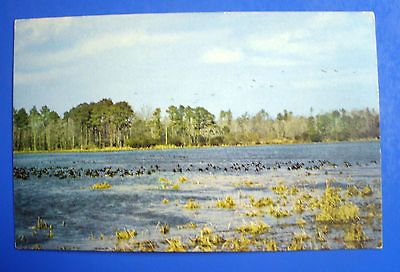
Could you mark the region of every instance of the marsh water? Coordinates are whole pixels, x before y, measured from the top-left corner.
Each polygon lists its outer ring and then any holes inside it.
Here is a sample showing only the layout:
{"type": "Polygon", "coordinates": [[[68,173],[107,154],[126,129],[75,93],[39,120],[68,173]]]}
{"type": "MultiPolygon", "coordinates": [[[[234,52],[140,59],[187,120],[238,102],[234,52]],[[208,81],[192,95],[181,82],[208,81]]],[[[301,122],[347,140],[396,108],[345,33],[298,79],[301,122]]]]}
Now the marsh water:
{"type": "MultiPolygon", "coordinates": [[[[272,228],[264,237],[277,241],[278,250],[286,250],[295,232],[303,232],[312,238],[304,242],[304,249],[333,249],[347,247],[343,240],[345,228],[332,226],[326,236],[326,241],[322,242],[314,238],[317,225],[314,218],[317,211],[307,210],[299,214],[292,210],[297,196],[289,196],[283,205],[290,213],[287,217],[277,218],[266,213],[250,217],[248,212],[255,209],[249,203],[250,198],[259,199],[263,197],[278,198],[270,188],[279,184],[297,187],[301,193],[308,193],[317,198],[322,194],[329,179],[334,187],[342,188],[343,192],[351,186],[361,189],[368,185],[372,190],[372,194],[367,196],[355,196],[347,199],[360,207],[360,218],[367,218],[362,224],[366,238],[360,247],[375,248],[381,246],[381,171],[379,142],[348,142],[342,143],[331,143],[237,147],[224,147],[110,152],[23,154],[14,154],[14,211],[16,248],[25,248],[87,250],[117,250],[122,242],[116,238],[116,231],[135,229],[137,233],[136,240],[150,240],[157,244],[156,251],[165,251],[168,246],[167,239],[177,237],[185,243],[199,234],[202,228],[207,227],[225,238],[235,236],[238,227],[249,222],[264,222],[272,228]],[[230,209],[217,208],[216,202],[225,198],[230,195],[237,205],[230,209]],[[47,230],[33,229],[39,217],[52,225],[52,235],[50,238],[47,230]],[[90,187],[97,182],[107,182],[112,186],[104,190],[94,190],[90,187]],[[170,189],[160,179],[179,184],[179,188],[170,189]],[[200,206],[193,209],[184,208],[190,199],[200,206]],[[160,230],[161,225],[169,225],[169,232],[163,235],[160,230]],[[198,227],[190,228],[183,227],[191,221],[198,227]],[[300,218],[306,222],[305,227],[295,223],[300,218]],[[185,181],[178,182],[184,175],[185,181]],[[21,171],[28,174],[18,175],[21,171]],[[371,216],[371,206],[374,210],[371,216]]],[[[260,250],[257,246],[248,250],[260,250]]]]}

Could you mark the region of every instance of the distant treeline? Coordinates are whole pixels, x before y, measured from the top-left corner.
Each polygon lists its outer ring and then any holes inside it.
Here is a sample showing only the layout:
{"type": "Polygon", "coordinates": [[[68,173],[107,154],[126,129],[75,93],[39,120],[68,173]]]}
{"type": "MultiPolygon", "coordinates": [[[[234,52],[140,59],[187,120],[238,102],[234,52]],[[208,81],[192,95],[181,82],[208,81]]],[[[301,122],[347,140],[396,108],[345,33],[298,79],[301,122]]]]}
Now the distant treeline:
{"type": "Polygon", "coordinates": [[[296,115],[286,110],[274,117],[270,116],[265,110],[261,110],[253,116],[246,113],[237,118],[233,118],[231,110],[220,112],[218,118],[202,107],[178,106],[169,106],[163,118],[159,107],[151,113],[147,114],[135,113],[130,105],[126,102],[113,103],[111,99],[103,99],[96,103],[83,103],[71,109],[62,116],[44,106],[39,110],[34,106],[28,113],[24,108],[14,109],[13,118],[14,150],[22,151],[86,149],[94,149],[112,147],[120,148],[127,147],[139,148],[160,145],[193,146],[218,145],[244,145],[276,143],[296,143],[330,141],[341,141],[379,138],[379,114],[374,110],[367,109],[348,111],[343,109],[314,115],[311,108],[309,117],[296,115]]]}

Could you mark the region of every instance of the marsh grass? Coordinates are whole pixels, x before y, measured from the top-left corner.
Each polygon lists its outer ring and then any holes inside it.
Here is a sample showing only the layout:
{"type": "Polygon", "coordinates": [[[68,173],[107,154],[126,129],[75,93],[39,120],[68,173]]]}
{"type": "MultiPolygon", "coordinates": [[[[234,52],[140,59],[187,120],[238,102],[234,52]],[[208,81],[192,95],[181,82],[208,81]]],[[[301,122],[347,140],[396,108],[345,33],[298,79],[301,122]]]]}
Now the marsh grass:
{"type": "Polygon", "coordinates": [[[199,203],[193,200],[194,199],[189,199],[185,205],[184,206],[185,209],[187,209],[191,210],[200,208],[200,207],[199,203]]]}
{"type": "Polygon", "coordinates": [[[261,183],[255,182],[251,180],[245,180],[240,182],[234,183],[234,187],[239,188],[262,188],[264,187],[261,183]]]}
{"type": "Polygon", "coordinates": [[[174,238],[167,239],[165,240],[167,244],[167,248],[166,251],[169,252],[186,252],[187,250],[187,246],[183,244],[180,237],[172,237],[174,238]]]}
{"type": "Polygon", "coordinates": [[[100,183],[96,183],[90,186],[90,189],[95,190],[103,190],[110,189],[112,186],[107,182],[98,182],[100,183]]]}
{"type": "Polygon", "coordinates": [[[292,239],[290,243],[287,247],[287,250],[292,251],[300,250],[304,250],[306,248],[305,243],[305,241],[309,240],[311,238],[304,232],[300,232],[302,233],[294,233],[292,239]]]}
{"type": "Polygon", "coordinates": [[[246,216],[251,217],[262,217],[267,213],[259,209],[256,210],[254,210],[246,211],[245,214],[246,216]]]}
{"type": "Polygon", "coordinates": [[[240,233],[245,234],[249,234],[254,236],[257,235],[263,234],[268,232],[271,228],[269,225],[264,222],[260,221],[256,222],[252,222],[248,223],[236,228],[235,230],[240,233]]]}
{"type": "Polygon", "coordinates": [[[373,192],[370,186],[368,185],[366,185],[361,192],[361,194],[363,197],[370,196],[374,193],[373,192]]]}
{"type": "Polygon", "coordinates": [[[133,238],[137,236],[137,231],[133,229],[129,230],[130,229],[123,229],[125,230],[120,230],[116,231],[115,235],[118,241],[119,240],[128,240],[133,238]]]}
{"type": "Polygon", "coordinates": [[[196,229],[198,227],[197,224],[196,224],[192,222],[188,222],[188,223],[182,225],[178,225],[177,228],[178,229],[196,229]]]}
{"type": "Polygon", "coordinates": [[[226,240],[223,244],[222,246],[222,250],[236,252],[250,251],[251,247],[254,243],[251,239],[247,238],[246,236],[242,234],[240,237],[234,237],[227,239],[226,240]]]}
{"type": "Polygon", "coordinates": [[[170,229],[170,226],[168,224],[164,224],[160,226],[160,230],[161,234],[165,235],[165,234],[169,233],[170,229]]]}
{"type": "Polygon", "coordinates": [[[304,226],[305,226],[307,222],[302,218],[298,218],[295,223],[297,223],[295,224],[302,228],[304,228],[304,226]]]}
{"type": "Polygon", "coordinates": [[[263,197],[258,200],[257,200],[252,196],[250,196],[250,205],[253,207],[259,208],[270,207],[274,205],[275,204],[273,200],[271,198],[267,197],[263,197]]]}
{"type": "Polygon", "coordinates": [[[226,196],[224,200],[217,200],[216,205],[217,208],[232,209],[234,209],[236,206],[236,204],[231,196],[226,196]]]}
{"type": "Polygon", "coordinates": [[[282,208],[277,205],[278,206],[273,207],[270,207],[268,211],[268,214],[276,218],[280,218],[290,216],[290,211],[286,209],[282,208]]]}
{"type": "MultiPolygon", "coordinates": [[[[223,199],[210,198],[194,200],[188,193],[196,184],[183,175],[172,181],[166,178],[160,177],[158,185],[165,190],[177,190],[181,187],[191,189],[183,192],[181,198],[167,199],[168,192],[158,192],[157,203],[159,209],[176,209],[178,213],[189,214],[181,208],[191,210],[200,209],[192,212],[201,226],[208,226],[198,229],[197,223],[191,222],[180,225],[158,224],[150,230],[142,230],[140,237],[134,229],[117,230],[113,236],[114,228],[108,236],[100,236],[91,240],[103,240],[115,242],[115,251],[141,251],[145,252],[162,251],[174,252],[193,251],[247,251],[254,250],[275,251],[298,250],[328,248],[337,248],[341,245],[350,248],[362,248],[369,241],[364,230],[369,234],[372,227],[376,227],[380,219],[380,204],[374,204],[368,201],[374,198],[366,198],[373,194],[371,186],[367,185],[354,185],[350,183],[344,188],[339,185],[334,184],[335,180],[327,180],[324,187],[315,187],[313,192],[302,183],[288,183],[284,185],[282,181],[269,188],[249,189],[248,194],[244,195],[241,190],[237,190],[239,196],[222,194],[223,199]],[[224,218],[225,225],[214,225],[213,219],[206,218],[208,208],[217,216],[230,214],[233,220],[224,218]],[[168,233],[181,236],[169,238],[168,233]],[[228,209],[228,211],[217,210],[215,208],[228,209]],[[147,240],[149,236],[154,234],[152,240],[147,240]],[[163,206],[171,202],[171,206],[163,206]],[[239,198],[239,203],[234,201],[239,198]],[[356,205],[361,202],[361,206],[356,205]]],[[[225,179],[226,185],[230,187],[231,191],[235,192],[237,187],[258,187],[258,180],[242,180],[238,176],[236,180],[225,179]]],[[[47,224],[42,218],[38,217],[37,224],[31,228],[41,236],[47,234],[36,230],[48,230],[47,239],[52,239],[54,235],[51,225],[47,224]]],[[[206,186],[210,177],[206,177],[201,184],[206,186]]],[[[314,186],[318,182],[311,182],[306,185],[314,186]]],[[[19,243],[24,243],[24,239],[19,239],[19,243]]]]}
{"type": "Polygon", "coordinates": [[[200,232],[200,235],[197,236],[193,238],[190,238],[191,247],[196,251],[200,251],[207,252],[215,251],[221,246],[224,241],[224,240],[221,235],[215,234],[214,234],[212,230],[208,227],[204,227],[200,232]]]}
{"type": "Polygon", "coordinates": [[[42,218],[39,216],[38,215],[35,225],[31,227],[32,229],[37,230],[52,230],[53,228],[54,227],[50,224],[46,223],[46,221],[42,218]]]}
{"type": "Polygon", "coordinates": [[[364,243],[369,239],[363,230],[363,226],[361,224],[357,223],[358,224],[351,224],[346,230],[345,228],[344,240],[346,247],[351,248],[360,248],[364,247],[364,243]]]}
{"type": "Polygon", "coordinates": [[[189,180],[187,176],[180,176],[178,179],[179,182],[183,183],[189,180]]]}

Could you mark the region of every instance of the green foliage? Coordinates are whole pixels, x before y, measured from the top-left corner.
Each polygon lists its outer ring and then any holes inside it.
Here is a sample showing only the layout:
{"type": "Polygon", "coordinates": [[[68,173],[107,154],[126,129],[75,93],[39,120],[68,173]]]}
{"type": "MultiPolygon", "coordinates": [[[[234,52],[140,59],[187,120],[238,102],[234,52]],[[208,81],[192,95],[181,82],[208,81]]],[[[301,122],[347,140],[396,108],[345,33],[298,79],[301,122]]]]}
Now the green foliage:
{"type": "Polygon", "coordinates": [[[83,103],[65,112],[62,118],[55,112],[44,106],[39,110],[34,106],[28,113],[24,108],[13,110],[13,122],[14,150],[18,151],[61,150],[83,150],[113,148],[145,148],[162,145],[169,146],[198,146],[245,145],[279,143],[292,143],[353,140],[362,139],[379,139],[379,114],[373,110],[366,109],[349,112],[343,109],[321,114],[315,116],[311,113],[309,117],[297,116],[286,110],[272,118],[265,110],[261,110],[253,116],[246,113],[234,119],[231,110],[220,112],[218,119],[204,107],[176,106],[170,105],[164,114],[159,107],[147,114],[136,114],[127,102],[113,103],[112,99],[103,99],[97,102],[83,103]]]}

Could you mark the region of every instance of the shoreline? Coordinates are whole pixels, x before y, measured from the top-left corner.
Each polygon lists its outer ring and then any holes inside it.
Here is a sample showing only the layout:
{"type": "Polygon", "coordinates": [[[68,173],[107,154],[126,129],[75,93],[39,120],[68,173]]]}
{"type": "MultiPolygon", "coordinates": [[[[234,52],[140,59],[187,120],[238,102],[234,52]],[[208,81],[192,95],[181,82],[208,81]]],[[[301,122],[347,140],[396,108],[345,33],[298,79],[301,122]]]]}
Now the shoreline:
{"type": "Polygon", "coordinates": [[[13,155],[22,154],[32,154],[71,153],[83,153],[106,152],[112,152],[135,151],[165,150],[182,149],[189,149],[212,148],[239,147],[271,146],[276,145],[287,145],[322,144],[348,143],[359,142],[380,142],[380,139],[372,138],[374,139],[352,139],[344,141],[335,141],[313,142],[305,142],[283,141],[278,141],[269,143],[257,144],[251,144],[229,145],[221,145],[215,146],[211,145],[197,146],[186,146],[164,145],[159,145],[148,147],[135,148],[131,147],[120,147],[122,148],[114,147],[99,148],[81,149],[74,149],[52,150],[40,150],[34,151],[30,150],[22,151],[13,151],[13,155]]]}

